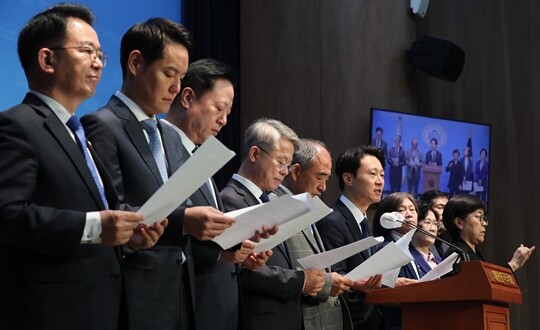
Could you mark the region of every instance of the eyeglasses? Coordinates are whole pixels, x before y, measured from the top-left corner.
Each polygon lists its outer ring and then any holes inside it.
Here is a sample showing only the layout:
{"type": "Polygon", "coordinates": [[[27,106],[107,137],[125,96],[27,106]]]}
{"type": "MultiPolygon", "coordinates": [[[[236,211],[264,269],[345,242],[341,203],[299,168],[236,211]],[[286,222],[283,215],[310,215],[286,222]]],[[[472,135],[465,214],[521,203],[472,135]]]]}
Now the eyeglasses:
{"type": "Polygon", "coordinates": [[[106,65],[107,59],[107,55],[93,46],[89,45],[85,46],[72,46],[62,47],[48,48],[51,50],[59,50],[76,49],[80,52],[82,53],[86,53],[92,61],[97,61],[99,58],[104,68],[106,65]]]}
{"type": "Polygon", "coordinates": [[[483,214],[481,215],[474,215],[472,216],[479,220],[480,223],[485,226],[488,226],[488,218],[483,214]]]}
{"type": "Polygon", "coordinates": [[[291,164],[292,163],[286,162],[280,161],[280,160],[276,158],[268,152],[263,148],[259,146],[257,146],[258,148],[270,157],[273,161],[277,162],[278,165],[281,170],[288,169],[291,164]]]}
{"type": "Polygon", "coordinates": [[[437,226],[439,225],[439,221],[435,220],[434,221],[429,219],[423,219],[425,220],[421,220],[421,224],[423,224],[427,226],[431,226],[433,225],[437,226]]]}

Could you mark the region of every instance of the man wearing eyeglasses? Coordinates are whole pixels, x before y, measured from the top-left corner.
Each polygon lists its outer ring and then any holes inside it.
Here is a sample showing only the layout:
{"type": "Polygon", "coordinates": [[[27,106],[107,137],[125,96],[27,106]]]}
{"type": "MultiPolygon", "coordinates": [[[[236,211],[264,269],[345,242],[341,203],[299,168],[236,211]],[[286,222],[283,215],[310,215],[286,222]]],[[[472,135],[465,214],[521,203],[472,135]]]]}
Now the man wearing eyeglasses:
{"type": "Polygon", "coordinates": [[[101,51],[98,37],[92,26],[94,15],[87,7],[75,4],[59,4],[33,17],[19,34],[18,51],[30,90],[22,103],[0,114],[0,261],[0,294],[3,302],[0,309],[0,328],[5,329],[69,329],[80,328],[97,330],[125,328],[126,324],[123,314],[123,279],[119,246],[126,243],[133,249],[151,246],[163,231],[162,225],[137,232],[149,242],[142,245],[131,239],[143,217],[132,212],[112,211],[119,204],[111,181],[100,160],[87,142],[75,112],[80,103],[92,96],[101,77],[105,57],[101,51]]]}
{"type": "MultiPolygon", "coordinates": [[[[296,270],[292,259],[286,246],[279,245],[272,250],[273,254],[259,271],[244,270],[239,274],[243,298],[243,316],[245,323],[245,329],[269,330],[274,329],[302,329],[302,309],[300,300],[303,294],[314,296],[324,286],[324,270],[296,270]]],[[[265,118],[254,121],[247,129],[245,135],[244,157],[238,173],[234,175],[220,194],[226,211],[231,211],[263,203],[269,199],[267,193],[276,189],[281,183],[287,174],[295,149],[298,145],[298,138],[294,131],[279,121],[265,118]]]]}
{"type": "MultiPolygon", "coordinates": [[[[143,205],[168,179],[180,166],[185,158],[182,152],[182,142],[177,132],[167,125],[163,125],[156,119],[156,115],[167,113],[181,86],[181,81],[188,67],[191,38],[186,28],[179,24],[163,18],[153,18],[129,28],[122,38],[120,51],[123,80],[122,88],[112,96],[107,105],[83,118],[83,122],[97,153],[102,157],[125,207],[137,208],[143,205]]],[[[209,240],[220,234],[235,221],[213,207],[205,206],[201,207],[178,207],[168,216],[169,224],[157,245],[149,250],[125,254],[124,259],[130,329],[135,330],[174,329],[194,329],[194,299],[193,266],[188,233],[201,240],[209,240]]]]}

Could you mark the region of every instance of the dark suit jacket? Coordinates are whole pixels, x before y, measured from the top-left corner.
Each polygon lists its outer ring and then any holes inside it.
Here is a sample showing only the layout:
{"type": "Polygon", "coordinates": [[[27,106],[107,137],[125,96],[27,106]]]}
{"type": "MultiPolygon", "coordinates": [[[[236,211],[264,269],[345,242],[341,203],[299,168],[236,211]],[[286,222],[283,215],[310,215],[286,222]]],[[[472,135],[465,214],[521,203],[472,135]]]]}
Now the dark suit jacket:
{"type": "Polygon", "coordinates": [[[426,152],[426,157],[425,164],[436,163],[437,166],[442,166],[442,154],[437,149],[436,152],[435,158],[432,157],[432,151],[430,150],[426,152]]]}
{"type": "Polygon", "coordinates": [[[463,158],[460,159],[460,163],[461,163],[464,170],[464,177],[465,177],[467,181],[474,181],[474,164],[472,160],[473,159],[463,157],[463,158]],[[466,165],[467,163],[467,167],[465,170],[466,165]]]}
{"type": "MultiPolygon", "coordinates": [[[[0,257],[2,264],[0,271],[0,328],[5,329],[117,329],[119,320],[122,296],[122,273],[118,249],[98,244],[81,244],[82,233],[85,225],[86,212],[100,210],[104,208],[96,185],[86,164],[83,154],[63,124],[44,102],[32,94],[27,94],[22,104],[0,113],[0,257]]],[[[104,185],[109,205],[112,209],[117,203],[110,181],[97,156],[94,152],[93,157],[104,185]]]]}
{"type": "MultiPolygon", "coordinates": [[[[191,248],[194,266],[195,300],[198,307],[195,311],[195,322],[198,330],[228,329],[237,330],[239,314],[238,288],[236,270],[234,265],[218,260],[222,250],[216,243],[209,241],[199,241],[191,236],[191,248]]],[[[212,180],[217,206],[213,200],[210,190],[203,186],[194,193],[183,205],[187,207],[198,206],[209,206],[216,207],[220,210],[224,209],[221,199],[217,193],[218,189],[212,180]]],[[[182,163],[191,156],[182,144],[182,163]]]]}
{"type": "MultiPolygon", "coordinates": [[[[302,308],[300,302],[304,281],[304,272],[293,270],[292,261],[283,247],[279,246],[273,249],[273,254],[263,268],[257,271],[243,270],[240,274],[240,280],[243,297],[243,313],[246,329],[269,330],[278,329],[282,330],[291,329],[302,329],[302,308]]],[[[249,192],[249,190],[238,181],[231,179],[220,193],[226,212],[259,204],[259,200],[249,192]]]]}
{"type": "MultiPolygon", "coordinates": [[[[180,310],[184,307],[184,312],[189,313],[190,306],[181,303],[182,295],[189,294],[190,289],[184,287],[182,279],[183,274],[182,255],[183,247],[187,246],[186,239],[183,234],[183,208],[178,208],[168,216],[169,224],[157,245],[150,249],[137,252],[125,256],[125,268],[128,310],[131,329],[176,329],[183,325],[180,319],[180,310]]],[[[105,107],[83,117],[82,121],[88,137],[110,173],[115,187],[119,193],[122,206],[126,208],[137,208],[143,205],[163,183],[148,143],[139,122],[126,105],[114,95],[105,107]]],[[[158,124],[162,138],[169,174],[173,173],[182,164],[181,140],[173,128],[158,124]]],[[[189,264],[189,253],[186,252],[189,264]]]]}
{"type": "Polygon", "coordinates": [[[448,163],[448,164],[446,168],[446,172],[450,172],[450,174],[447,186],[449,188],[450,192],[457,192],[462,184],[463,177],[464,171],[462,163],[458,161],[455,164],[453,160],[448,163]]]}
{"type": "MultiPolygon", "coordinates": [[[[379,147],[378,148],[382,151],[385,158],[385,160],[388,156],[388,148],[387,143],[385,140],[381,139],[381,142],[379,147]]],[[[372,145],[375,146],[376,146],[376,138],[373,138],[372,141],[372,145]]]]}
{"type": "MultiPolygon", "coordinates": [[[[363,239],[359,226],[350,210],[338,199],[332,208],[333,212],[328,215],[316,224],[320,235],[325,246],[326,250],[331,250],[357,241],[363,239]]],[[[365,304],[365,294],[360,292],[352,292],[344,295],[348,305],[353,322],[354,329],[370,330],[373,329],[381,329],[382,325],[382,318],[380,310],[377,306],[365,304]]],[[[351,271],[370,257],[366,251],[361,252],[331,266],[333,270],[343,275],[351,271]]]]}

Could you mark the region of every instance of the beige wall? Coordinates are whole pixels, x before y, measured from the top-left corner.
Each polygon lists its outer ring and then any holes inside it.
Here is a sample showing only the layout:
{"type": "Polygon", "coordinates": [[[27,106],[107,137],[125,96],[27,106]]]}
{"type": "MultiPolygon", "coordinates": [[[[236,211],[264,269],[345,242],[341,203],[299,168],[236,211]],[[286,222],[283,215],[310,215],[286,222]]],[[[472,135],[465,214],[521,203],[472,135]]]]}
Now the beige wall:
{"type": "MultiPolygon", "coordinates": [[[[507,262],[520,242],[529,245],[537,244],[539,235],[538,215],[540,176],[539,172],[540,115],[537,108],[540,103],[540,72],[535,60],[539,58],[540,36],[540,6],[535,0],[521,1],[519,5],[500,0],[432,0],[425,19],[414,18],[408,10],[408,1],[384,0],[243,0],[241,4],[241,95],[242,131],[253,120],[262,116],[279,119],[297,131],[300,136],[322,139],[328,146],[335,157],[348,148],[369,142],[370,107],[377,107],[447,118],[492,124],[490,196],[491,201],[490,222],[484,253],[489,260],[500,263],[507,262]],[[453,41],[466,51],[466,62],[461,76],[455,84],[431,78],[420,72],[416,72],[407,64],[404,54],[414,40],[425,32],[453,41]]],[[[524,304],[512,308],[512,329],[534,329],[539,323],[538,255],[516,274],[523,291],[524,304]]],[[[337,179],[332,178],[324,200],[331,205],[338,195],[337,179]]]]}

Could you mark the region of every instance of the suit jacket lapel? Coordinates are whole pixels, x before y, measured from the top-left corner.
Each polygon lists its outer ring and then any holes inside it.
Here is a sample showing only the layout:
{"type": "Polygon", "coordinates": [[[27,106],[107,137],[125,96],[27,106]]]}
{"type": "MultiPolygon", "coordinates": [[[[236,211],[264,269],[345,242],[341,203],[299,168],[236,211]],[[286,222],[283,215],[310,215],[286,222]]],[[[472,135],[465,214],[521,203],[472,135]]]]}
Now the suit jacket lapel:
{"type": "MultiPolygon", "coordinates": [[[[365,237],[363,237],[358,224],[351,211],[339,199],[335,206],[336,207],[341,211],[346,220],[346,223],[350,230],[353,235],[354,240],[357,241],[361,240],[365,237]]],[[[368,259],[369,258],[369,254],[365,250],[361,252],[361,254],[364,258],[364,259],[368,259]]]]}
{"type": "Polygon", "coordinates": [[[62,147],[75,166],[85,184],[88,188],[97,204],[102,210],[104,207],[98,189],[82,152],[67,130],[65,126],[53,112],[38,98],[30,94],[22,102],[31,106],[36,110],[42,113],[45,118],[44,126],[48,129],[62,147]]]}
{"type": "Polygon", "coordinates": [[[112,96],[108,104],[111,109],[118,117],[124,121],[124,128],[144,161],[152,173],[159,185],[163,185],[163,181],[147,140],[142,130],[143,130],[136,118],[125,104],[115,96],[112,96]]]}

